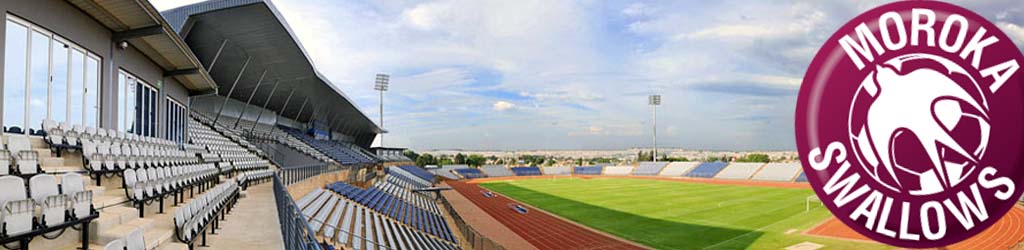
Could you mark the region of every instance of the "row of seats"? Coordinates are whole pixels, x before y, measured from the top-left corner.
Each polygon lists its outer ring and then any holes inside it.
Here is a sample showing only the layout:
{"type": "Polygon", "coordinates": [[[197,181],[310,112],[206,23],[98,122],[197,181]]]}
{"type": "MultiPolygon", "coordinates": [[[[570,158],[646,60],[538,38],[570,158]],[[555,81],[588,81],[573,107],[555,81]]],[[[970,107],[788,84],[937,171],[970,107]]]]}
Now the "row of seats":
{"type": "Polygon", "coordinates": [[[83,160],[86,169],[93,172],[108,172],[121,171],[125,169],[132,169],[167,166],[199,163],[200,159],[186,151],[183,147],[167,140],[149,137],[142,137],[132,134],[121,139],[115,140],[92,140],[84,138],[79,142],[82,150],[83,160]]]}
{"type": "Polygon", "coordinates": [[[486,177],[479,169],[475,168],[460,168],[462,169],[457,169],[453,170],[457,174],[463,178],[468,179],[482,178],[486,177]]]}
{"type": "Polygon", "coordinates": [[[665,162],[642,162],[638,164],[635,170],[634,169],[632,175],[651,176],[658,175],[668,164],[665,162]]]}
{"type": "Polygon", "coordinates": [[[479,169],[485,174],[490,177],[498,177],[511,176],[516,175],[504,166],[500,165],[484,165],[479,169]]]}
{"type": "Polygon", "coordinates": [[[204,235],[211,224],[215,230],[218,217],[222,217],[235,203],[238,197],[239,189],[238,183],[234,180],[229,180],[212,188],[198,197],[189,201],[188,203],[176,209],[173,217],[175,228],[175,235],[177,239],[189,245],[190,250],[193,246],[193,243],[197,236],[204,235]]]}
{"type": "MultiPolygon", "coordinates": [[[[144,217],[144,211],[145,203],[155,199],[163,200],[165,196],[170,195],[183,194],[184,188],[205,188],[207,184],[218,181],[220,171],[213,163],[203,163],[180,166],[158,167],[143,169],[127,169],[123,171],[123,179],[127,198],[131,201],[138,207],[140,213],[140,217],[144,217]]],[[[159,207],[162,211],[163,206],[159,207]]]]}
{"type": "Polygon", "coordinates": [[[0,223],[3,227],[0,231],[0,238],[6,239],[19,238],[23,239],[22,244],[30,241],[32,237],[39,235],[49,238],[55,238],[64,232],[64,228],[76,226],[83,224],[98,217],[98,213],[92,206],[93,192],[85,189],[83,176],[76,173],[66,173],[60,177],[60,184],[56,175],[42,174],[35,175],[29,179],[28,191],[26,190],[25,179],[17,176],[0,176],[0,210],[0,223]],[[58,235],[45,235],[54,232],[58,235]]]}
{"type": "Polygon", "coordinates": [[[3,134],[0,137],[1,146],[0,144],[0,175],[16,174],[21,175],[30,175],[42,172],[39,162],[39,156],[37,151],[33,150],[29,139],[27,135],[3,134]]]}
{"type": "Polygon", "coordinates": [[[220,162],[220,166],[226,171],[245,171],[265,169],[270,169],[270,163],[260,156],[263,151],[257,150],[255,145],[249,144],[253,147],[248,150],[244,144],[249,143],[245,140],[240,138],[230,138],[220,132],[228,133],[230,130],[222,130],[219,132],[215,130],[216,126],[210,126],[201,122],[206,118],[193,112],[193,119],[189,119],[189,141],[193,144],[199,145],[203,147],[207,150],[206,154],[200,154],[205,162],[220,162]]]}
{"type": "Polygon", "coordinates": [[[311,221],[311,225],[318,234],[347,249],[441,249],[446,250],[459,249],[454,243],[432,237],[421,231],[413,229],[397,221],[355,202],[339,197],[331,192],[323,189],[318,189],[306,195],[297,202],[299,208],[303,210],[303,214],[311,221]]]}
{"type": "Polygon", "coordinates": [[[415,166],[405,165],[394,167],[390,167],[387,169],[391,170],[400,175],[403,175],[407,177],[418,179],[417,182],[422,183],[427,186],[431,186],[436,178],[433,174],[421,168],[415,166]]]}
{"type": "Polygon", "coordinates": [[[536,167],[514,167],[510,169],[513,172],[518,176],[537,176],[542,175],[540,168],[536,167]]]}
{"type": "MultiPolygon", "coordinates": [[[[536,167],[513,167],[509,168],[499,165],[486,165],[479,168],[471,168],[466,165],[446,165],[439,168],[431,169],[430,172],[452,179],[469,179],[489,177],[545,175],[578,175],[645,176],[655,176],[678,177],[683,176],[697,178],[713,178],[747,180],[745,179],[772,181],[793,181],[801,171],[801,166],[797,163],[760,163],[692,162],[641,162],[636,167],[627,165],[619,166],[584,166],[568,167],[564,166],[540,168],[536,167]]],[[[408,167],[418,169],[413,165],[408,167]]]]}
{"type": "Polygon", "coordinates": [[[266,169],[261,170],[241,171],[237,177],[238,182],[242,184],[243,187],[247,187],[254,184],[263,182],[271,180],[274,174],[274,170],[266,169]]]}
{"type": "Polygon", "coordinates": [[[329,157],[335,161],[345,165],[368,164],[380,161],[359,151],[356,146],[340,142],[329,140],[320,140],[312,137],[297,129],[285,127],[280,128],[293,137],[294,137],[311,146],[329,157]]]}
{"type": "Polygon", "coordinates": [[[412,189],[424,188],[431,187],[433,183],[429,181],[424,180],[413,175],[398,167],[393,166],[384,169],[388,179],[396,179],[401,180],[396,183],[401,183],[405,188],[412,189]]]}
{"type": "Polygon", "coordinates": [[[385,184],[388,182],[379,182],[376,186],[366,189],[357,188],[341,181],[327,186],[328,189],[358,203],[429,234],[454,242],[454,238],[440,214],[439,208],[431,202],[410,202],[409,198],[396,195],[400,191],[401,187],[385,184]]]}

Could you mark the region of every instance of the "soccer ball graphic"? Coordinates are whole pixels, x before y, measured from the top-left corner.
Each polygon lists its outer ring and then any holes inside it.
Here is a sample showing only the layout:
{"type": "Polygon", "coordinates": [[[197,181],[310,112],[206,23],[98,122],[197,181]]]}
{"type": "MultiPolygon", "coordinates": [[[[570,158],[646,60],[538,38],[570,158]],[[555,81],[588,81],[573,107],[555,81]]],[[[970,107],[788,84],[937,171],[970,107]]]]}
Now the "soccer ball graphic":
{"type": "Polygon", "coordinates": [[[850,139],[854,154],[872,178],[892,191],[918,196],[935,194],[959,184],[977,168],[978,160],[985,154],[990,134],[987,102],[981,88],[971,75],[959,65],[945,58],[928,54],[908,54],[891,59],[879,65],[866,76],[854,97],[849,116],[850,139]]]}

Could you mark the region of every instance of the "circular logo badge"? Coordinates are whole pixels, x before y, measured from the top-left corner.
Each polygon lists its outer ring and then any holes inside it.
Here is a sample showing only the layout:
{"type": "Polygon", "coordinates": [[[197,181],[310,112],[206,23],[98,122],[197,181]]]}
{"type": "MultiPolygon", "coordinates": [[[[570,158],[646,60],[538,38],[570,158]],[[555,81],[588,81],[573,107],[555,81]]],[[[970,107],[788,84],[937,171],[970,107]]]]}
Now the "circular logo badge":
{"type": "Polygon", "coordinates": [[[994,25],[975,13],[951,4],[926,1],[908,1],[883,5],[859,15],[843,26],[825,42],[808,69],[801,87],[796,112],[797,145],[808,181],[824,204],[839,219],[858,232],[877,241],[901,247],[940,247],[960,241],[980,233],[1002,217],[1020,198],[1024,173],[1021,159],[1024,147],[1024,73],[1019,69],[1024,57],[1011,40],[994,25]]]}

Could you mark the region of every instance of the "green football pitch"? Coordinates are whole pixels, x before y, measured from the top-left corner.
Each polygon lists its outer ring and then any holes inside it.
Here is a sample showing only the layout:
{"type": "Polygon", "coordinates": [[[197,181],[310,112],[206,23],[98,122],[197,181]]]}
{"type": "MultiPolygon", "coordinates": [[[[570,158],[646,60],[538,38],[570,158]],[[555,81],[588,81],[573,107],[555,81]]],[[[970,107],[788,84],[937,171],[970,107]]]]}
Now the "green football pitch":
{"type": "Polygon", "coordinates": [[[830,217],[830,213],[818,203],[813,202],[809,212],[807,208],[807,197],[814,195],[812,190],[713,184],[624,178],[560,178],[556,179],[530,179],[498,181],[479,184],[484,187],[525,203],[599,230],[657,249],[781,249],[801,243],[808,242],[824,245],[826,249],[885,249],[890,247],[878,244],[804,235],[804,232],[830,217]]]}

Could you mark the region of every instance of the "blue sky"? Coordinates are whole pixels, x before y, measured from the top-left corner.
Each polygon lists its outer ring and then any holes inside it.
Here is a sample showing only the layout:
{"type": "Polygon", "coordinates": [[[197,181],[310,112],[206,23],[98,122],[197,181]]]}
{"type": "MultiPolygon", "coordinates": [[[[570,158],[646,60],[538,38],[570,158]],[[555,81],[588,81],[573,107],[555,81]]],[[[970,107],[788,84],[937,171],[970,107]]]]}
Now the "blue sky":
{"type": "MultiPolygon", "coordinates": [[[[434,1],[274,0],[322,73],[359,104],[360,108],[376,121],[378,96],[372,87],[375,73],[391,73],[390,91],[385,93],[385,145],[421,149],[616,149],[651,146],[651,109],[647,104],[647,94],[660,93],[664,100],[658,111],[659,146],[695,149],[762,150],[794,150],[793,114],[801,77],[820,44],[848,19],[882,2],[870,1],[574,1],[520,0],[514,1],[438,0],[434,1]]],[[[1012,0],[957,3],[992,20],[1020,46],[1024,40],[1024,6],[1012,0]]],[[[152,0],[158,9],[168,9],[198,1],[194,0],[152,0]]]]}

